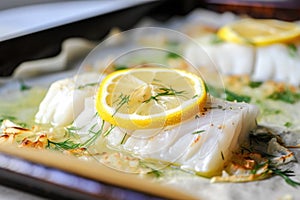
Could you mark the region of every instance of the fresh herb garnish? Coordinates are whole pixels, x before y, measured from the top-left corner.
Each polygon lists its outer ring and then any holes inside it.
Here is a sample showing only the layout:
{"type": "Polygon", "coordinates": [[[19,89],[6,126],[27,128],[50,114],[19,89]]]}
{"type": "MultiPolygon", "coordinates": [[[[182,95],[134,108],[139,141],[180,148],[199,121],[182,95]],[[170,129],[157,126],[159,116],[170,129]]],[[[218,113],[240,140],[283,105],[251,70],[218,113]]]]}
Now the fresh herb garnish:
{"type": "Polygon", "coordinates": [[[263,82],[252,81],[250,82],[249,83],[249,87],[253,88],[257,88],[261,86],[263,82]]]}
{"type": "Polygon", "coordinates": [[[85,87],[90,87],[98,85],[98,82],[92,82],[94,83],[90,83],[78,86],[77,89],[81,90],[82,89],[87,88],[85,87]]]}
{"type": "Polygon", "coordinates": [[[120,144],[124,144],[125,142],[127,137],[127,133],[125,133],[122,139],[120,144]]]}
{"type": "Polygon", "coordinates": [[[0,123],[1,123],[5,120],[16,121],[17,119],[17,118],[13,116],[3,115],[4,116],[0,116],[0,123]]]}
{"type": "Polygon", "coordinates": [[[300,186],[300,182],[295,181],[290,178],[291,176],[295,176],[293,171],[289,170],[283,170],[276,168],[275,169],[271,169],[272,173],[281,177],[285,180],[285,182],[293,187],[295,187],[300,186]]]}
{"type": "Polygon", "coordinates": [[[265,162],[264,162],[256,164],[252,170],[249,172],[252,174],[256,174],[258,170],[265,166],[269,164],[269,161],[265,162]]]}
{"type": "Polygon", "coordinates": [[[199,134],[205,132],[205,130],[199,130],[192,133],[193,134],[199,134]]]}
{"type": "Polygon", "coordinates": [[[225,88],[226,100],[231,101],[244,102],[249,103],[251,101],[251,97],[250,96],[242,95],[237,94],[226,89],[225,88]]]}
{"type": "Polygon", "coordinates": [[[128,69],[128,66],[124,65],[114,65],[115,72],[116,71],[121,70],[128,69]]]}
{"type": "Polygon", "coordinates": [[[111,132],[115,127],[114,125],[111,125],[109,129],[102,135],[105,136],[106,136],[110,134],[111,132]]]}
{"type": "Polygon", "coordinates": [[[87,147],[94,143],[99,136],[100,136],[103,131],[104,126],[105,122],[106,121],[102,120],[101,126],[99,130],[98,131],[94,131],[94,129],[97,125],[98,124],[94,124],[88,131],[90,135],[91,133],[93,136],[83,143],[82,142],[81,147],[87,147]]]}
{"type": "MultiPolygon", "coordinates": [[[[95,141],[100,135],[103,131],[104,125],[105,123],[103,119],[102,122],[100,129],[97,131],[94,130],[97,125],[98,124],[94,124],[88,131],[90,135],[91,133],[92,135],[89,139],[82,143],[76,143],[69,139],[66,140],[61,142],[56,142],[49,140],[48,139],[48,143],[47,148],[51,148],[53,145],[55,149],[59,149],[68,150],[80,148],[85,148],[89,146],[95,142],[95,141]]],[[[79,129],[75,127],[71,127],[69,128],[65,128],[71,133],[73,133],[73,131],[78,130],[80,130],[79,129]]]]}
{"type": "Polygon", "coordinates": [[[150,165],[145,162],[141,160],[140,159],[139,164],[141,167],[150,169],[149,173],[148,171],[147,174],[152,175],[153,175],[157,178],[161,177],[163,174],[163,172],[150,166],[150,165]]]}
{"type": "Polygon", "coordinates": [[[151,100],[158,101],[159,101],[158,97],[165,96],[183,96],[182,94],[186,93],[184,92],[186,91],[177,91],[170,87],[171,88],[160,88],[158,89],[162,92],[157,92],[157,94],[153,96],[152,96],[148,99],[143,102],[146,103],[147,103],[151,101],[151,100]]]}
{"type": "Polygon", "coordinates": [[[113,102],[117,104],[117,107],[115,111],[112,116],[114,116],[125,103],[126,105],[129,101],[130,95],[125,95],[122,93],[121,93],[117,100],[115,101],[117,102],[113,102]]]}
{"type": "Polygon", "coordinates": [[[23,91],[31,89],[31,87],[25,84],[24,81],[21,80],[20,83],[20,91],[23,91]]]}
{"type": "Polygon", "coordinates": [[[178,54],[173,52],[168,52],[167,57],[167,58],[174,59],[182,57],[178,54]]]}
{"type": "Polygon", "coordinates": [[[213,35],[212,36],[210,42],[212,44],[219,44],[224,42],[224,40],[219,37],[217,37],[219,36],[215,34],[213,35]]]}
{"type": "Polygon", "coordinates": [[[155,169],[152,169],[152,170],[147,173],[147,174],[151,174],[155,176],[157,178],[161,177],[163,174],[163,172],[155,169]]]}
{"type": "Polygon", "coordinates": [[[268,96],[267,98],[274,100],[282,101],[288,103],[293,104],[300,100],[300,93],[295,93],[288,89],[286,89],[282,91],[277,91],[268,96]]]}
{"type": "Polygon", "coordinates": [[[205,88],[207,92],[211,95],[215,97],[220,97],[221,95],[224,91],[224,90],[214,87],[206,83],[205,84],[205,88]]]}
{"type": "Polygon", "coordinates": [[[292,126],[293,124],[291,122],[287,122],[283,125],[288,128],[292,126]]]}
{"type": "Polygon", "coordinates": [[[296,57],[297,56],[297,52],[298,50],[296,45],[294,44],[287,44],[287,48],[288,52],[291,57],[296,57]]]}
{"type": "Polygon", "coordinates": [[[49,140],[48,141],[47,148],[51,148],[51,145],[54,145],[55,147],[55,149],[61,149],[66,150],[75,149],[81,147],[81,144],[79,143],[74,143],[72,140],[68,139],[62,142],[56,142],[49,140]]]}
{"type": "Polygon", "coordinates": [[[211,95],[215,97],[223,97],[224,94],[226,100],[231,101],[244,102],[249,103],[251,101],[251,97],[250,96],[237,94],[227,89],[223,89],[217,88],[207,84],[205,84],[205,88],[207,92],[211,95]]]}

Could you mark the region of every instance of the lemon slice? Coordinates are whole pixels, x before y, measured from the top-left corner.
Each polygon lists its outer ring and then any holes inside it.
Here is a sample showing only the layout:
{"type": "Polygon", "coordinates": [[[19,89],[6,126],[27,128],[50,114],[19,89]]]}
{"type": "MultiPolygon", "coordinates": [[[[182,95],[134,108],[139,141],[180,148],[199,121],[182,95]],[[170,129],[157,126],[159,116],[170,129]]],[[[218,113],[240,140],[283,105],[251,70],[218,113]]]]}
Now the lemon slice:
{"type": "Polygon", "coordinates": [[[96,98],[96,108],[100,117],[113,125],[132,130],[158,128],[176,124],[187,119],[195,116],[205,104],[206,100],[206,92],[203,80],[199,77],[185,71],[163,68],[139,68],[137,69],[132,69],[117,71],[108,75],[101,83],[96,98]]]}
{"type": "Polygon", "coordinates": [[[253,19],[249,18],[234,22],[230,24],[226,25],[219,29],[218,33],[217,33],[220,38],[226,41],[240,43],[246,43],[254,45],[267,45],[275,43],[284,43],[292,41],[300,38],[300,26],[294,23],[277,20],[265,19],[253,19]]]}

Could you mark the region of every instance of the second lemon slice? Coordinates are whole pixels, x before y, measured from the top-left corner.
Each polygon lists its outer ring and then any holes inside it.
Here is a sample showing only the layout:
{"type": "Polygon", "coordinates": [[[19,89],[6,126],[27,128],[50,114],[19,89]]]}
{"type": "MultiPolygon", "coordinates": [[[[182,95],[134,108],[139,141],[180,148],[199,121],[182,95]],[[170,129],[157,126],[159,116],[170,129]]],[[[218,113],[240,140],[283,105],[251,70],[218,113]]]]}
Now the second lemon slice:
{"type": "Polygon", "coordinates": [[[114,125],[124,128],[133,130],[138,129],[143,129],[158,128],[176,124],[196,115],[204,105],[206,101],[206,92],[203,80],[199,77],[193,74],[184,71],[164,68],[140,68],[138,69],[132,69],[117,71],[107,76],[100,85],[96,99],[96,107],[99,114],[102,119],[114,125]]]}
{"type": "Polygon", "coordinates": [[[230,24],[226,25],[219,29],[218,36],[222,39],[226,41],[240,43],[246,43],[256,45],[268,45],[274,43],[283,43],[292,41],[300,38],[300,26],[295,23],[287,22],[278,20],[264,19],[256,19],[248,18],[250,19],[245,19],[234,22],[230,24]]]}

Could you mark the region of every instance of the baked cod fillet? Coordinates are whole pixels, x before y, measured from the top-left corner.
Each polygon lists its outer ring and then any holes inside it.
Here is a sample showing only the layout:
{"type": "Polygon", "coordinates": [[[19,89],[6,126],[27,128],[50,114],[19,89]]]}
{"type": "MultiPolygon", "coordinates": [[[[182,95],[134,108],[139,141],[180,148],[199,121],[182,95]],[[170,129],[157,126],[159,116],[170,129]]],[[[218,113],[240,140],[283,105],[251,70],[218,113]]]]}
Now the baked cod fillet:
{"type": "Polygon", "coordinates": [[[258,114],[258,110],[255,106],[250,104],[229,102],[211,97],[209,97],[206,107],[206,111],[198,114],[194,118],[175,126],[166,127],[162,129],[140,130],[130,131],[115,127],[106,138],[107,144],[112,148],[128,152],[144,159],[153,159],[167,162],[179,165],[184,169],[195,171],[197,174],[209,177],[220,174],[226,163],[231,157],[234,151],[238,149],[240,145],[244,142],[250,131],[256,127],[256,118],[258,114]]]}
{"type": "Polygon", "coordinates": [[[90,131],[96,132],[99,131],[101,126],[105,127],[99,138],[107,147],[121,152],[125,152],[145,160],[149,159],[174,164],[179,166],[184,169],[192,170],[201,175],[209,177],[221,174],[225,164],[229,161],[234,151],[237,150],[247,137],[250,131],[256,127],[256,118],[258,114],[258,108],[252,104],[231,102],[226,101],[209,96],[203,112],[199,113],[190,119],[173,126],[169,126],[158,129],[128,130],[122,128],[111,126],[108,122],[104,122],[96,113],[94,95],[95,87],[89,83],[97,80],[95,74],[81,74],[79,85],[87,86],[78,88],[78,82],[68,79],[56,82],[50,88],[48,93],[40,106],[39,111],[36,116],[36,120],[42,123],[51,123],[55,125],[71,125],[77,128],[82,140],[88,140],[90,131]],[[74,113],[73,107],[81,110],[80,112],[74,113]],[[74,95],[75,90],[80,95],[74,95]],[[105,133],[109,130],[109,134],[105,133]]]}

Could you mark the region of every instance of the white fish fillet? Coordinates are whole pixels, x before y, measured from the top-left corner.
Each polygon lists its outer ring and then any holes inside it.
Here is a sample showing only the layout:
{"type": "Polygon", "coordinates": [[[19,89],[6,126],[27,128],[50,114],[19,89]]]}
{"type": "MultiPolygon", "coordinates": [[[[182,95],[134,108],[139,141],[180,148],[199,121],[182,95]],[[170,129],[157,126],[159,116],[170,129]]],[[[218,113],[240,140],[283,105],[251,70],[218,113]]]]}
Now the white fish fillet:
{"type": "Polygon", "coordinates": [[[287,45],[281,44],[275,44],[263,47],[258,47],[256,53],[256,61],[254,67],[254,71],[252,76],[253,80],[258,81],[272,80],[280,82],[284,82],[289,83],[293,85],[300,85],[300,45],[296,49],[293,56],[289,51],[287,45]]]}
{"type": "Polygon", "coordinates": [[[218,99],[210,98],[206,106],[211,108],[206,111],[203,115],[199,114],[199,117],[194,118],[179,125],[171,127],[167,127],[162,130],[138,130],[131,132],[115,127],[106,138],[109,145],[113,148],[132,153],[146,159],[155,159],[178,164],[183,168],[195,171],[200,174],[206,176],[212,176],[220,173],[223,168],[224,164],[231,156],[233,152],[245,138],[251,130],[255,128],[256,124],[255,120],[258,114],[258,108],[252,105],[244,103],[238,103],[228,102],[218,99]],[[122,141],[127,132],[126,141],[122,141]]]}
{"type": "Polygon", "coordinates": [[[203,56],[202,52],[199,52],[199,48],[194,44],[187,46],[184,56],[188,60],[194,65],[201,67],[206,67],[213,68],[212,64],[213,62],[221,74],[250,74],[252,71],[253,61],[254,63],[255,50],[250,46],[224,42],[216,44],[212,44],[211,39],[212,41],[212,34],[204,37],[196,39],[197,42],[203,49],[208,55],[210,57],[203,56]]]}
{"type": "Polygon", "coordinates": [[[278,82],[285,82],[296,86],[300,85],[300,45],[296,45],[294,52],[289,52],[288,45],[282,44],[276,44],[260,47],[256,47],[248,45],[244,45],[227,42],[222,42],[218,44],[213,44],[210,42],[212,35],[196,39],[197,43],[206,51],[211,60],[204,56],[202,52],[199,52],[199,48],[195,47],[195,44],[188,45],[185,51],[185,57],[193,64],[199,67],[213,68],[212,63],[214,63],[221,74],[230,75],[249,75],[255,81],[263,81],[272,80],[278,82]]]}
{"type": "Polygon", "coordinates": [[[72,123],[79,113],[81,113],[84,107],[85,98],[95,95],[95,91],[98,84],[92,85],[88,85],[92,83],[97,83],[99,78],[99,74],[93,73],[87,73],[80,75],[74,77],[61,80],[54,82],[50,87],[47,94],[41,103],[38,111],[35,117],[35,121],[38,123],[47,124],[51,124],[54,126],[62,126],[69,125],[72,123]],[[79,87],[85,85],[88,87],[79,87]]]}

